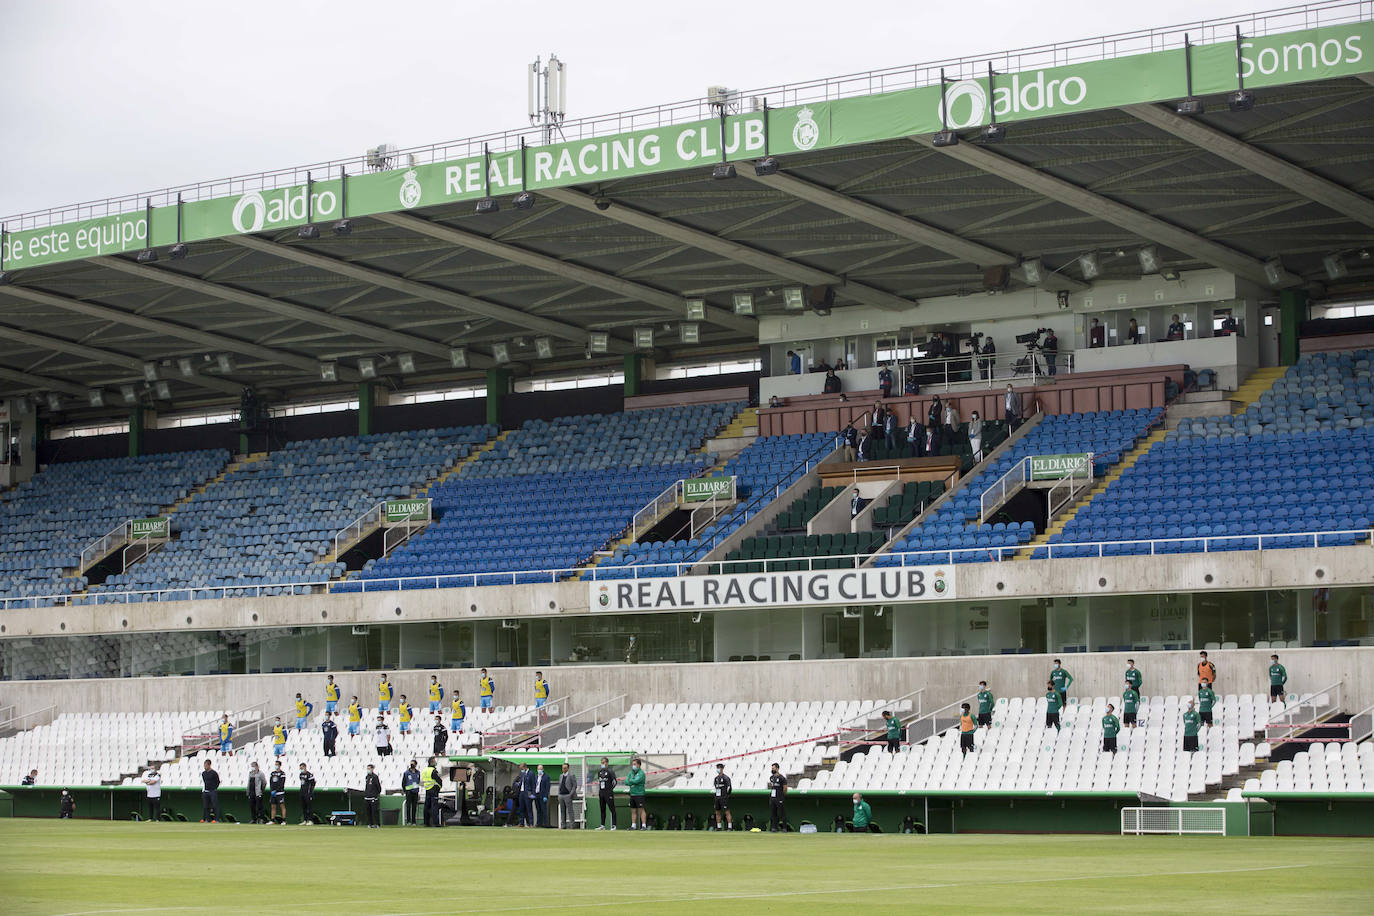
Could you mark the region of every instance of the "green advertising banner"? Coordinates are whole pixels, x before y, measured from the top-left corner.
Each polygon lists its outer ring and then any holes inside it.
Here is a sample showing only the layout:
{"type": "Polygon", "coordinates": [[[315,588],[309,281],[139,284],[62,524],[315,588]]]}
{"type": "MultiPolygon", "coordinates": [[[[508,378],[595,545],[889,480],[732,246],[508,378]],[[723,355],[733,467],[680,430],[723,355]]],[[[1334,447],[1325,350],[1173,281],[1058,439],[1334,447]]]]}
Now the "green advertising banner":
{"type": "MultiPolygon", "coordinates": [[[[203,201],[182,204],[182,239],[191,241],[275,230],[319,222],[434,206],[495,195],[695,168],[727,158],[737,160],[834,148],[939,131],[946,105],[950,127],[963,130],[989,123],[994,113],[1000,123],[1182,98],[1186,93],[1184,51],[1172,50],[1006,74],[953,81],[944,89],[932,86],[734,115],[722,122],[712,119],[492,154],[489,163],[481,156],[348,177],[346,214],[338,175],[319,175],[308,191],[304,184],[203,201]]],[[[1256,89],[1373,72],[1374,22],[1366,21],[1246,39],[1241,44],[1240,74],[1247,88],[1256,89]]],[[[153,211],[151,234],[143,211],[7,234],[3,249],[3,267],[9,270],[169,245],[176,241],[176,206],[153,211]]],[[[1198,96],[1225,92],[1237,87],[1236,46],[1230,41],[1192,48],[1193,90],[1198,96]]]]}
{"type": "Polygon", "coordinates": [[[1043,480],[1063,478],[1072,472],[1085,466],[1091,470],[1091,454],[1086,453],[1074,454],[1040,455],[1031,457],[1030,474],[1030,480],[1043,480]]]}
{"type": "Polygon", "coordinates": [[[706,477],[683,480],[683,498],[684,502],[704,501],[714,499],[728,499],[734,497],[734,477],[706,477]]]}
{"type": "Polygon", "coordinates": [[[413,521],[424,521],[430,519],[430,499],[425,499],[387,501],[385,505],[385,524],[390,525],[395,525],[413,521]]]}
{"type": "Polygon", "coordinates": [[[131,539],[149,538],[154,539],[168,539],[170,535],[170,517],[154,517],[152,518],[134,519],[130,521],[131,539]]]}

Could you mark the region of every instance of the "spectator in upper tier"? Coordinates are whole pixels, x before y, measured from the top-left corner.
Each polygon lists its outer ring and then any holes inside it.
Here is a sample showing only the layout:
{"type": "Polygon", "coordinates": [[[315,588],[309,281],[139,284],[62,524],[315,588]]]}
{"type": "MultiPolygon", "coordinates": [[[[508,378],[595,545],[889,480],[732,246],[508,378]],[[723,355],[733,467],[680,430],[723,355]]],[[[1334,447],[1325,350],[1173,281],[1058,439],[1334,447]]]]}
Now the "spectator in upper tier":
{"type": "Polygon", "coordinates": [[[1045,360],[1047,376],[1056,376],[1056,367],[1059,348],[1059,340],[1052,329],[1046,329],[1046,336],[1042,345],[1041,351],[1045,360]]]}
{"type": "Polygon", "coordinates": [[[974,463],[982,461],[982,446],[983,424],[978,411],[974,410],[968,425],[968,434],[974,463]]]}
{"type": "Polygon", "coordinates": [[[884,433],[884,422],[886,414],[886,409],[881,400],[877,400],[874,404],[869,416],[870,433],[874,438],[882,437],[884,433]]]}
{"type": "Polygon", "coordinates": [[[846,462],[854,462],[857,458],[857,447],[859,439],[859,434],[854,428],[853,423],[848,423],[842,433],[841,437],[843,444],[843,457],[846,462]]]}
{"type": "Polygon", "coordinates": [[[1103,737],[1103,744],[1102,751],[1117,754],[1117,736],[1122,725],[1114,713],[1115,709],[1114,705],[1109,703],[1105,714],[1102,719],[1103,737]]]}
{"type": "Polygon", "coordinates": [[[1273,653],[1268,671],[1270,678],[1270,687],[1269,696],[1271,701],[1276,699],[1280,702],[1286,702],[1286,682],[1288,678],[1285,667],[1279,663],[1278,655],[1273,653]]]}
{"type": "Polygon", "coordinates": [[[1055,690],[1060,694],[1060,706],[1067,706],[1067,689],[1073,682],[1073,677],[1061,664],[1061,660],[1056,657],[1050,676],[1050,680],[1055,690]]]}
{"type": "Polygon", "coordinates": [[[1228,314],[1223,320],[1218,336],[1227,336],[1238,335],[1239,327],[1237,320],[1234,315],[1228,314]]]}
{"type": "Polygon", "coordinates": [[[768,408],[778,408],[782,406],[782,401],[778,396],[774,395],[769,397],[768,408]]]}
{"type": "Polygon", "coordinates": [[[1091,321],[1088,333],[1089,348],[1101,348],[1105,346],[1105,328],[1100,325],[1098,319],[1094,318],[1091,321]]]}
{"type": "Polygon", "coordinates": [[[955,442],[959,426],[961,425],[961,419],[956,401],[951,400],[945,404],[942,421],[943,421],[944,433],[946,441],[955,442]]]}
{"type": "Polygon", "coordinates": [[[1169,341],[1185,339],[1185,326],[1178,314],[1174,314],[1168,327],[1166,336],[1169,341]]]}
{"type": "Polygon", "coordinates": [[[853,491],[851,501],[851,519],[855,518],[862,511],[867,501],[863,499],[857,486],[853,491]]]}
{"type": "Polygon", "coordinates": [[[884,365],[878,372],[879,385],[883,398],[890,397],[893,384],[893,373],[888,365],[884,365]]]}
{"type": "Polygon", "coordinates": [[[802,374],[802,361],[800,356],[792,350],[788,350],[787,354],[789,362],[789,374],[798,375],[802,374]]]}
{"type": "Polygon", "coordinates": [[[996,356],[996,348],[993,338],[986,336],[983,341],[981,350],[982,360],[982,377],[990,381],[994,376],[996,356]]]}
{"type": "Polygon", "coordinates": [[[924,442],[924,428],[916,411],[913,409],[906,431],[906,439],[910,458],[918,457],[921,453],[924,442]]]}
{"type": "Polygon", "coordinates": [[[873,444],[873,438],[869,430],[866,428],[859,434],[856,449],[856,457],[859,462],[865,462],[871,459],[873,444]]]}
{"type": "Polygon", "coordinates": [[[938,455],[941,447],[940,434],[940,428],[938,424],[933,424],[925,427],[925,439],[923,445],[923,454],[928,457],[932,457],[938,455]]]}
{"type": "Polygon", "coordinates": [[[1142,335],[1135,318],[1131,318],[1128,323],[1127,336],[1128,343],[1133,345],[1141,343],[1142,335]]]}
{"type": "Polygon", "coordinates": [[[834,366],[835,371],[847,371],[847,366],[846,361],[843,359],[838,359],[834,366]]]}
{"type": "Polygon", "coordinates": [[[823,385],[823,393],[828,394],[833,394],[840,393],[842,389],[841,385],[841,381],[832,368],[832,370],[827,370],[823,385]]]}
{"type": "Polygon", "coordinates": [[[1199,715],[1202,723],[1210,729],[1213,725],[1213,710],[1216,700],[1216,694],[1209,684],[1205,682],[1200,682],[1197,691],[1199,715]]]}
{"type": "Polygon", "coordinates": [[[926,427],[939,427],[943,422],[943,418],[944,412],[943,403],[938,395],[935,395],[927,411],[926,422],[926,427]]]}
{"type": "Polygon", "coordinates": [[[1008,431],[1014,430],[1019,425],[1022,414],[1022,400],[1020,394],[1013,390],[1012,384],[1008,383],[1005,390],[1004,403],[1005,419],[1009,427],[1008,431]]]}
{"type": "Polygon", "coordinates": [[[890,452],[896,450],[897,446],[897,431],[899,427],[898,420],[895,410],[886,410],[884,416],[884,438],[886,447],[890,452]]]}
{"type": "Polygon", "coordinates": [[[908,396],[914,396],[919,394],[919,386],[914,373],[908,372],[905,377],[903,385],[903,393],[908,396]]]}

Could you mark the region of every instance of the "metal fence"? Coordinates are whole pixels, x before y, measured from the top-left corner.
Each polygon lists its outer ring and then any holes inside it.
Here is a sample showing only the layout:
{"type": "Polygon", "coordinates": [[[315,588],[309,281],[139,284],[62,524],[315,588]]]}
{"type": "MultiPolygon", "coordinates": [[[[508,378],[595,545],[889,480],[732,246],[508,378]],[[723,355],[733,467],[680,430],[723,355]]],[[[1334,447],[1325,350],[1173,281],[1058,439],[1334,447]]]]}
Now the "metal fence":
{"type": "MultiPolygon", "coordinates": [[[[985,76],[988,67],[1006,73],[1118,58],[1184,47],[1185,34],[1194,45],[1233,41],[1237,27],[1247,36],[1261,36],[1374,18],[1374,0],[1330,0],[1241,15],[1195,20],[1183,24],[855,73],[805,82],[780,84],[738,92],[740,103],[752,109],[789,106],[885,93],[939,84],[943,75],[953,80],[985,76]]],[[[197,201],[301,185],[310,173],[317,177],[335,175],[341,167],[356,175],[375,166],[364,153],[269,171],[227,177],[12,215],[1,220],[11,232],[142,210],[148,200],[156,207],[175,205],[178,199],[197,201]]],[[[704,97],[562,122],[557,141],[575,141],[713,118],[718,110],[704,97]]],[[[395,151],[394,162],[425,164],[481,155],[487,150],[500,153],[543,144],[542,124],[395,151]]]]}

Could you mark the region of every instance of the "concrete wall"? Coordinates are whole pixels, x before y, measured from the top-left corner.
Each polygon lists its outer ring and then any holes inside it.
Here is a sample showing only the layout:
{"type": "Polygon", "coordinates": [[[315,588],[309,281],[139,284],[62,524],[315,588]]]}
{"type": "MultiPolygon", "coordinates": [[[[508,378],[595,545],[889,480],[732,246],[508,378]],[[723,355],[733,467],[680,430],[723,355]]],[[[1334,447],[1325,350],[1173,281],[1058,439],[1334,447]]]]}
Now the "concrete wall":
{"type": "MultiPolygon", "coordinates": [[[[978,680],[986,680],[998,696],[1040,696],[1053,661],[1049,654],[888,659],[787,661],[662,665],[607,665],[555,668],[547,673],[555,695],[570,695],[576,709],[625,693],[628,703],[723,702],[892,698],[923,687],[926,710],[976,692],[978,680]]],[[[298,690],[318,703],[323,694],[324,674],[265,674],[253,675],[21,682],[0,684],[0,704],[14,704],[27,713],[55,703],[59,710],[96,712],[239,709],[267,699],[270,710],[287,710],[298,690]]],[[[1294,690],[1309,691],[1344,682],[1344,708],[1353,713],[1374,704],[1374,647],[1289,649],[1279,651],[1294,690]]],[[[1144,677],[1144,694],[1188,695],[1195,689],[1196,651],[1134,653],[1144,677]]],[[[1108,696],[1120,691],[1127,653],[1091,653],[1060,656],[1075,680],[1071,696],[1108,696]]],[[[1219,693],[1267,692],[1270,650],[1229,650],[1208,653],[1218,668],[1219,693]]],[[[430,675],[437,673],[442,683],[475,702],[478,672],[471,669],[404,671],[388,673],[395,687],[419,707],[430,675]]],[[[498,704],[530,704],[533,668],[494,668],[498,704]]],[[[334,672],[345,698],[353,694],[375,706],[378,673],[334,672]]]]}

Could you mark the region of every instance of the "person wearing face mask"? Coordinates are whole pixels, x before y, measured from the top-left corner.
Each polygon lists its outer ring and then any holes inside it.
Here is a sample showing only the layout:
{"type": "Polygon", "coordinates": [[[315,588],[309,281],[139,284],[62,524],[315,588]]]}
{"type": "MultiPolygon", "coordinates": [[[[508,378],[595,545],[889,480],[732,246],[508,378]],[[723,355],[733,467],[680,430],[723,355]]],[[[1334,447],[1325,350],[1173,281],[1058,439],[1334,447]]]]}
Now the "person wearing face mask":
{"type": "Polygon", "coordinates": [[[1208,653],[1205,651],[1200,651],[1199,660],[1197,667],[1197,672],[1199,684],[1205,683],[1209,686],[1214,687],[1217,674],[1215,665],[1208,658],[1208,653]]]}
{"type": "Polygon", "coordinates": [[[1022,415],[1022,400],[1020,394],[1013,390],[1012,384],[1008,383],[1005,390],[1004,401],[1005,419],[1010,430],[1014,430],[1019,425],[1022,415]]]}
{"type": "Polygon", "coordinates": [[[968,426],[968,434],[974,463],[982,462],[983,458],[982,451],[983,423],[978,410],[973,410],[968,426]]]}
{"type": "Polygon", "coordinates": [[[870,806],[857,791],[852,797],[853,809],[850,832],[878,832],[876,825],[872,823],[870,806]]]}

